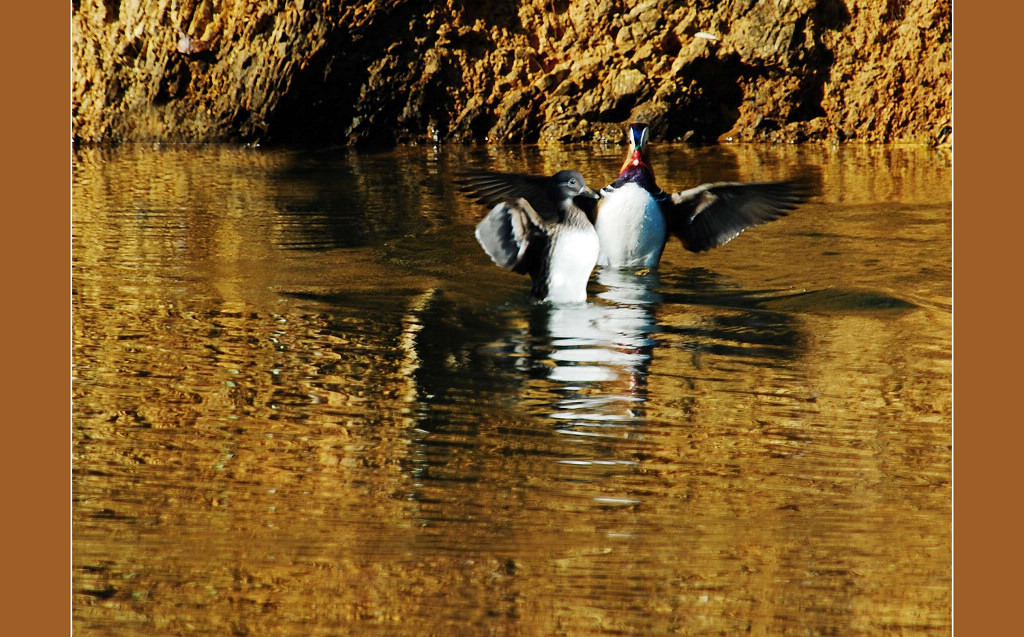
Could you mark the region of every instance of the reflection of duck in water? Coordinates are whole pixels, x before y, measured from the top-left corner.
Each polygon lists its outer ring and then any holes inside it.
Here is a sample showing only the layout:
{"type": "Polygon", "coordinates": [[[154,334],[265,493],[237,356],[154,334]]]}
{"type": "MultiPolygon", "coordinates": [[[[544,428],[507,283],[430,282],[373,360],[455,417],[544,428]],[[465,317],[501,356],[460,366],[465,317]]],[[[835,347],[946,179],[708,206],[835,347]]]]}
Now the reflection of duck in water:
{"type": "Polygon", "coordinates": [[[598,195],[587,186],[582,175],[575,171],[563,170],[550,177],[490,172],[464,173],[461,177],[462,190],[473,195],[478,202],[493,207],[485,219],[478,224],[474,235],[495,264],[515,272],[529,274],[533,282],[531,293],[536,299],[557,302],[582,302],[586,300],[586,286],[597,260],[599,248],[597,233],[576,199],[597,199],[598,195]]]}
{"type": "Polygon", "coordinates": [[[583,303],[526,303],[516,299],[497,303],[435,289],[412,300],[401,320],[402,378],[408,381],[409,414],[423,431],[477,431],[481,421],[506,424],[534,419],[556,425],[557,431],[587,437],[595,434],[624,435],[630,427],[663,417],[678,407],[692,404],[691,392],[710,387],[745,368],[788,367],[807,350],[799,315],[775,308],[775,303],[789,298],[783,289],[746,289],[713,272],[702,268],[637,271],[626,268],[598,268],[593,278],[591,299],[583,303]],[[484,416],[475,420],[465,401],[477,401],[484,416]]]}
{"type": "Polygon", "coordinates": [[[662,297],[650,287],[657,283],[656,274],[637,275],[627,271],[608,270],[598,272],[596,280],[603,289],[598,292],[596,300],[582,305],[553,307],[543,315],[543,322],[534,322],[535,333],[546,335],[552,348],[547,357],[556,364],[550,368],[549,377],[555,379],[607,380],[646,373],[646,366],[655,343],[648,335],[657,330],[654,307],[662,297]]]}
{"type": "Polygon", "coordinates": [[[699,252],[724,245],[748,228],[775,220],[807,199],[808,192],[801,184],[791,181],[752,183],[725,182],[706,184],[671,194],[665,192],[656,184],[654,174],[646,160],[645,152],[649,133],[647,124],[630,124],[628,135],[630,144],[627,157],[617,179],[603,189],[593,218],[601,246],[598,265],[615,267],[652,267],[658,265],[669,235],[676,235],[688,251],[699,252]]]}
{"type": "Polygon", "coordinates": [[[534,348],[536,370],[543,370],[546,379],[560,384],[562,396],[552,406],[555,410],[551,415],[569,426],[607,426],[644,419],[647,399],[647,378],[653,354],[659,342],[651,335],[659,330],[654,312],[662,296],[652,288],[658,284],[656,273],[636,274],[627,270],[607,269],[598,271],[596,282],[600,288],[594,301],[583,304],[550,306],[532,317],[531,332],[544,347],[534,348]],[[596,386],[601,388],[596,393],[587,389],[596,386]]]}

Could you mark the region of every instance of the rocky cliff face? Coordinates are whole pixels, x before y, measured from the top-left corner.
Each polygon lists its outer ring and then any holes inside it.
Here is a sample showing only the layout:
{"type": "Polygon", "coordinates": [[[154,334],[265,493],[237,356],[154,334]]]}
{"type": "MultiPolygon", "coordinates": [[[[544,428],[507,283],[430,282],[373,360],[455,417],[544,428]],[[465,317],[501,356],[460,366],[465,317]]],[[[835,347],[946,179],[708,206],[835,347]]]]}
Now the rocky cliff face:
{"type": "Polygon", "coordinates": [[[77,141],[285,141],[372,144],[442,140],[504,142],[622,140],[624,122],[648,120],[655,140],[673,140],[926,142],[951,120],[951,0],[712,0],[627,2],[623,0],[332,0],[323,2],[226,0],[93,0],[73,3],[73,129],[77,141]]]}

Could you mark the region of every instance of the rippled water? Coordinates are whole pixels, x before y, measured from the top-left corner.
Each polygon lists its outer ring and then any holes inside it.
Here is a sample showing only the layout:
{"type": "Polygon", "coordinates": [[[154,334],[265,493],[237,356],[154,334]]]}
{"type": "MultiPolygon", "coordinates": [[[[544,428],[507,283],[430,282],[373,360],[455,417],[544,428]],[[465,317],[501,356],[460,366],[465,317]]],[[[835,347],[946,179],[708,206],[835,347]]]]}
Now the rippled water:
{"type": "Polygon", "coordinates": [[[598,187],[615,177],[622,147],[408,148],[379,153],[200,147],[78,149],[73,162],[73,552],[74,630],[81,635],[386,635],[941,634],[951,632],[951,178],[949,154],[921,147],[657,146],[654,167],[666,190],[719,179],[767,179],[802,174],[818,182],[822,195],[780,222],[751,230],[720,250],[697,256],[671,244],[657,273],[595,272],[586,305],[548,306],[527,303],[528,279],[497,269],[477,246],[471,230],[484,213],[453,188],[451,171],[468,166],[545,173],[576,166],[598,187]]]}

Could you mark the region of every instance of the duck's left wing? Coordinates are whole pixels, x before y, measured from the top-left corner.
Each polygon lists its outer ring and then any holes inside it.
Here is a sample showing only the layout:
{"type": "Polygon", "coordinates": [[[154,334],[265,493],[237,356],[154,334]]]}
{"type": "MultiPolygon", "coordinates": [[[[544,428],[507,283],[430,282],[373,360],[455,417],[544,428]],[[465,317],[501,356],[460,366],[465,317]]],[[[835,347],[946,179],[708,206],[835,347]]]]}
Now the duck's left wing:
{"type": "Polygon", "coordinates": [[[812,194],[810,186],[804,181],[777,181],[754,183],[725,182],[706,184],[670,195],[663,200],[662,207],[665,212],[669,231],[680,239],[688,251],[699,252],[724,245],[748,228],[775,220],[788,214],[812,194]]]}

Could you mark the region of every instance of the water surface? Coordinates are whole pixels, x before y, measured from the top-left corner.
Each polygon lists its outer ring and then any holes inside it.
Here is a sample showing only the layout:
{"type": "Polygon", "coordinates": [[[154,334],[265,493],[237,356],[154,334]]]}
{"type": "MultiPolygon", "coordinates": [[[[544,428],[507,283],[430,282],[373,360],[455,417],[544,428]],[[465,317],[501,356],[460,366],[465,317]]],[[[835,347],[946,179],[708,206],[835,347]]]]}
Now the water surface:
{"type": "Polygon", "coordinates": [[[552,307],[527,302],[528,280],[495,267],[473,240],[473,225],[486,213],[457,193],[451,174],[464,166],[545,173],[576,166],[598,187],[616,176],[622,147],[404,148],[381,153],[179,146],[78,149],[73,162],[73,552],[74,630],[81,635],[390,635],[943,634],[951,631],[951,197],[949,155],[927,148],[655,145],[654,167],[663,187],[677,190],[707,181],[807,176],[822,194],[784,220],[749,231],[718,251],[694,256],[673,243],[657,272],[595,271],[587,304],[552,307]]]}

